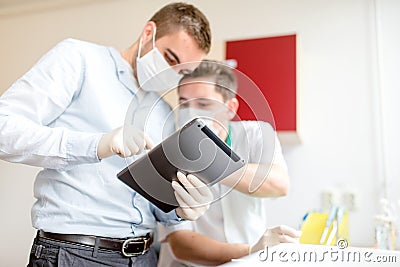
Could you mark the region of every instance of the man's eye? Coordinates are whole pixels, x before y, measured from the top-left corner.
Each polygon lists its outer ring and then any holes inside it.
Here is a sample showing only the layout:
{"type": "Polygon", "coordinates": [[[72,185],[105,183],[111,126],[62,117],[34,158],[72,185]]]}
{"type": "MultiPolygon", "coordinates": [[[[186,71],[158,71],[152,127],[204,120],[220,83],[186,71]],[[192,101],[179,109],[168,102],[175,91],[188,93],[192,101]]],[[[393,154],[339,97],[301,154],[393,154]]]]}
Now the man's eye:
{"type": "Polygon", "coordinates": [[[167,53],[165,56],[165,58],[168,63],[168,64],[172,66],[172,65],[176,65],[177,62],[176,61],[173,57],[168,55],[167,53]]]}
{"type": "Polygon", "coordinates": [[[201,107],[208,107],[209,105],[209,103],[199,103],[198,105],[201,107]]]}
{"type": "Polygon", "coordinates": [[[189,104],[185,101],[179,101],[179,108],[183,109],[181,108],[187,108],[189,104]]]}
{"type": "Polygon", "coordinates": [[[168,60],[167,58],[168,63],[173,64],[175,63],[175,60],[168,57],[168,60]]]}

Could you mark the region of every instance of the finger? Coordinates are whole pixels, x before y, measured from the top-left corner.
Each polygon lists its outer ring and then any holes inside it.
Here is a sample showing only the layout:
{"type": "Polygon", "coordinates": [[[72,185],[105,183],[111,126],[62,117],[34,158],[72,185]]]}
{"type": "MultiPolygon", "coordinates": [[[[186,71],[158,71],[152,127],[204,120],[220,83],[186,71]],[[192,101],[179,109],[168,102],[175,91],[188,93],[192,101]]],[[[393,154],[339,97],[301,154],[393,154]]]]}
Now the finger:
{"type": "Polygon", "coordinates": [[[208,205],[213,201],[213,195],[211,191],[208,186],[201,182],[198,178],[193,175],[189,174],[186,178],[191,185],[192,186],[185,187],[189,192],[189,193],[201,206],[208,205]],[[199,187],[198,186],[194,186],[194,184],[199,185],[203,185],[199,187]],[[193,180],[197,180],[195,181],[193,183],[193,180]]]}
{"type": "Polygon", "coordinates": [[[198,218],[198,216],[196,210],[189,207],[187,203],[175,192],[174,191],[175,196],[183,214],[184,214],[184,218],[190,220],[194,220],[198,218]]]}
{"type": "Polygon", "coordinates": [[[177,172],[177,177],[179,181],[183,184],[186,182],[186,183],[188,182],[184,180],[186,180],[186,175],[184,174],[180,171],[177,172]]]}
{"type": "Polygon", "coordinates": [[[145,148],[148,149],[152,149],[154,147],[154,143],[153,142],[150,138],[151,137],[148,137],[145,133],[143,137],[144,137],[145,144],[145,148]]]}
{"type": "Polygon", "coordinates": [[[188,207],[196,206],[197,204],[197,203],[190,195],[178,182],[174,181],[172,182],[172,186],[176,194],[178,194],[181,199],[186,203],[188,207]]]}
{"type": "Polygon", "coordinates": [[[299,231],[291,227],[285,225],[282,225],[275,227],[271,229],[272,231],[276,233],[281,234],[287,235],[294,238],[297,238],[301,236],[301,231],[299,231]]]}
{"type": "Polygon", "coordinates": [[[132,156],[132,152],[131,151],[128,147],[127,145],[123,144],[119,145],[118,146],[115,151],[116,151],[116,154],[123,158],[129,157],[132,156]]]}
{"type": "Polygon", "coordinates": [[[299,239],[298,238],[294,238],[287,235],[279,235],[279,239],[280,243],[298,243],[299,241],[299,239]]]}
{"type": "MultiPolygon", "coordinates": [[[[197,208],[193,209],[191,208],[187,208],[179,207],[184,216],[181,216],[182,218],[193,221],[196,220],[208,210],[204,208],[197,208]]],[[[179,201],[183,201],[181,198],[180,200],[178,195],[177,198],[179,201]]]]}
{"type": "Polygon", "coordinates": [[[182,209],[183,217],[181,217],[187,220],[193,221],[197,219],[198,218],[197,214],[192,211],[193,210],[187,209],[182,209]]]}
{"type": "Polygon", "coordinates": [[[139,150],[139,148],[134,140],[135,139],[129,138],[127,138],[126,142],[126,146],[130,152],[131,155],[136,155],[139,150]]]}
{"type": "Polygon", "coordinates": [[[194,187],[190,181],[188,179],[186,175],[179,171],[177,173],[177,177],[180,182],[186,189],[193,188],[194,188],[194,187]]]}
{"type": "Polygon", "coordinates": [[[186,190],[189,192],[190,196],[198,202],[202,202],[203,198],[201,194],[199,192],[197,188],[194,188],[193,184],[189,181],[187,176],[180,172],[177,172],[177,176],[178,180],[182,183],[186,190]]]}
{"type": "Polygon", "coordinates": [[[138,151],[137,149],[136,154],[138,154],[142,153],[145,148],[145,142],[142,135],[140,134],[136,134],[132,136],[133,141],[138,148],[138,151]]]}
{"type": "Polygon", "coordinates": [[[184,212],[183,208],[179,206],[175,209],[175,210],[178,217],[182,219],[187,219],[187,217],[185,213],[184,212]]]}
{"type": "Polygon", "coordinates": [[[132,156],[132,153],[129,148],[126,147],[122,149],[118,154],[120,157],[124,158],[132,156]]]}
{"type": "Polygon", "coordinates": [[[192,186],[196,188],[199,193],[203,196],[208,198],[213,196],[211,191],[208,186],[195,176],[191,174],[190,173],[187,177],[187,178],[192,185],[192,186]]]}
{"type": "Polygon", "coordinates": [[[198,206],[198,204],[190,195],[178,182],[174,181],[172,183],[173,190],[174,189],[176,194],[178,194],[181,199],[189,206],[187,207],[193,207],[198,206]]]}
{"type": "Polygon", "coordinates": [[[174,194],[177,201],[179,205],[179,207],[180,207],[184,210],[185,210],[190,207],[188,205],[184,200],[184,198],[183,200],[175,190],[174,194]]]}

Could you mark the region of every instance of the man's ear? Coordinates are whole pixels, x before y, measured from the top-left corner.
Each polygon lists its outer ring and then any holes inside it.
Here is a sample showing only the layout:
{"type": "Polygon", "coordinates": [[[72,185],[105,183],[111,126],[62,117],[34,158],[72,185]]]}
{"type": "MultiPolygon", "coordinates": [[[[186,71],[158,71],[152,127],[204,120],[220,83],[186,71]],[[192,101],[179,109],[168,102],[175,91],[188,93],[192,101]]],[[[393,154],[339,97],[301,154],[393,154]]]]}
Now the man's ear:
{"type": "Polygon", "coordinates": [[[238,98],[231,98],[231,99],[227,101],[227,105],[229,109],[229,115],[230,119],[232,119],[234,118],[239,107],[239,103],[237,99],[238,98]]]}
{"type": "MultiPolygon", "coordinates": [[[[155,22],[152,21],[148,21],[144,26],[140,37],[142,40],[142,47],[144,48],[150,44],[152,45],[152,41],[154,32],[156,30],[156,26],[155,22]]],[[[143,49],[146,50],[147,52],[147,49],[143,49]]]]}

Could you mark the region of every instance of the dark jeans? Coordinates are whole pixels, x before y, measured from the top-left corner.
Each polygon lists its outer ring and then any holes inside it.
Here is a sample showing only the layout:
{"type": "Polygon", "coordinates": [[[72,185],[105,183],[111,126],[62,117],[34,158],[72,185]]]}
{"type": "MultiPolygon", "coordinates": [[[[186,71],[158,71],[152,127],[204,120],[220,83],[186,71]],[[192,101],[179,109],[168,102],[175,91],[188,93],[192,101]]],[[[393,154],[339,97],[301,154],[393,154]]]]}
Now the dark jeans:
{"type": "Polygon", "coordinates": [[[120,252],[97,249],[87,246],[51,240],[46,238],[36,237],[34,241],[30,255],[28,267],[57,267],[75,267],[102,267],[107,266],[124,267],[128,266],[149,267],[157,267],[157,258],[156,253],[153,247],[143,255],[135,257],[128,258],[124,256],[120,252]]]}

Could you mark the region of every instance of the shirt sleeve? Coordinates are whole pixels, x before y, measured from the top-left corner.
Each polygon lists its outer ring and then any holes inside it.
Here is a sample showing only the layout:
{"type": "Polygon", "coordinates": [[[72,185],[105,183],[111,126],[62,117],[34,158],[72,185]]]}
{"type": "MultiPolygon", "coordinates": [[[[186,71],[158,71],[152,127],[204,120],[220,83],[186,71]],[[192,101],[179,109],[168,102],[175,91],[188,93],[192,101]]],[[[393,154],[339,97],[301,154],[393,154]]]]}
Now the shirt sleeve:
{"type": "Polygon", "coordinates": [[[61,115],[79,93],[84,77],[84,61],[75,40],[68,39],[58,44],[39,60],[35,66],[11,86],[0,98],[0,158],[12,162],[29,164],[35,166],[53,169],[61,169],[78,164],[98,162],[97,151],[97,144],[102,135],[97,133],[87,133],[75,131],[64,128],[52,128],[47,126],[61,115]]]}
{"type": "Polygon", "coordinates": [[[257,140],[253,144],[251,151],[253,160],[253,164],[254,163],[275,164],[281,166],[287,172],[287,166],[284,157],[283,157],[281,145],[276,133],[276,132],[270,124],[265,122],[257,121],[259,122],[253,122],[253,128],[255,136],[253,140],[257,140]]]}
{"type": "Polygon", "coordinates": [[[149,203],[150,207],[150,209],[158,222],[163,225],[166,226],[168,226],[178,224],[185,220],[183,220],[178,217],[175,210],[173,210],[167,213],[164,212],[155,206],[151,203],[149,203]]]}
{"type": "Polygon", "coordinates": [[[160,243],[165,241],[166,237],[173,232],[183,230],[194,231],[193,222],[191,221],[183,221],[180,223],[171,225],[165,226],[167,225],[158,224],[158,229],[157,227],[158,233],[158,240],[160,243]]]}
{"type": "Polygon", "coordinates": [[[285,160],[283,156],[281,145],[279,140],[275,132],[275,146],[274,153],[273,164],[279,165],[281,167],[287,172],[288,172],[288,168],[285,160]]]}

